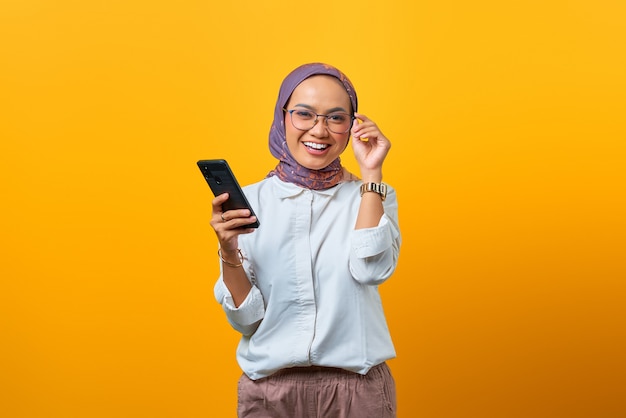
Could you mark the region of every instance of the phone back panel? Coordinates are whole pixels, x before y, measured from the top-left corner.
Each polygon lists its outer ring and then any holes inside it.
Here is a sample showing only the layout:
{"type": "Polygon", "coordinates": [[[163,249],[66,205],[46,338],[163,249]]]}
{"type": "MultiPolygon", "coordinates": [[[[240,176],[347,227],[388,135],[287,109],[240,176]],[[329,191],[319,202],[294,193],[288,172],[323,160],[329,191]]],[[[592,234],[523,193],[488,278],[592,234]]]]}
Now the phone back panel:
{"type": "MultiPolygon", "coordinates": [[[[206,181],[214,195],[217,196],[223,193],[229,193],[229,198],[222,206],[223,211],[246,208],[250,210],[253,216],[257,216],[248,202],[241,188],[227,162],[221,158],[216,160],[201,160],[197,163],[206,181]]],[[[258,222],[251,226],[257,227],[258,222]]]]}

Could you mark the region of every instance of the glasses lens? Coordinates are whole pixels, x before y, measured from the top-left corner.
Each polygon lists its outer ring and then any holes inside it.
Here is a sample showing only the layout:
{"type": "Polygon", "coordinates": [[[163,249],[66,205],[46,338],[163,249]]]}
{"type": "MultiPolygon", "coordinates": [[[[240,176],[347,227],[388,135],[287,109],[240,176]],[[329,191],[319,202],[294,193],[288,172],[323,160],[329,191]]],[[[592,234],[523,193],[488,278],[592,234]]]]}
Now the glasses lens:
{"type": "MultiPolygon", "coordinates": [[[[336,112],[326,115],[320,115],[318,116],[326,119],[326,123],[329,130],[334,133],[345,133],[350,130],[352,122],[352,117],[348,113],[342,112],[336,112]]],[[[315,113],[311,111],[303,109],[295,109],[290,111],[291,119],[293,125],[296,129],[303,130],[310,130],[315,126],[318,115],[315,113]]]]}
{"type": "Polygon", "coordinates": [[[330,113],[326,118],[327,125],[330,131],[334,133],[346,133],[350,129],[352,120],[351,115],[342,112],[330,113]]]}
{"type": "Polygon", "coordinates": [[[300,130],[309,130],[313,128],[315,124],[317,115],[311,111],[300,109],[296,109],[291,111],[290,111],[292,123],[294,127],[300,130]]]}

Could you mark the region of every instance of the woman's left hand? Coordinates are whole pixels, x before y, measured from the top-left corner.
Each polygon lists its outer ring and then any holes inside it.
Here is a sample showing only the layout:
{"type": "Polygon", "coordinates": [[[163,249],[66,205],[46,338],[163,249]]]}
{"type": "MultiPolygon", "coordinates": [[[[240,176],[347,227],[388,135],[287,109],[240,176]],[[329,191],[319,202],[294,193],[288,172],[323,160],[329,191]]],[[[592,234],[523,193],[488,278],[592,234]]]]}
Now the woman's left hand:
{"type": "Polygon", "coordinates": [[[364,179],[371,173],[373,176],[382,175],[382,164],[388,153],[391,146],[390,142],[381,132],[376,123],[363,114],[355,113],[355,117],[362,123],[356,122],[352,127],[351,132],[353,139],[352,145],[355,156],[361,170],[361,174],[364,179]]]}

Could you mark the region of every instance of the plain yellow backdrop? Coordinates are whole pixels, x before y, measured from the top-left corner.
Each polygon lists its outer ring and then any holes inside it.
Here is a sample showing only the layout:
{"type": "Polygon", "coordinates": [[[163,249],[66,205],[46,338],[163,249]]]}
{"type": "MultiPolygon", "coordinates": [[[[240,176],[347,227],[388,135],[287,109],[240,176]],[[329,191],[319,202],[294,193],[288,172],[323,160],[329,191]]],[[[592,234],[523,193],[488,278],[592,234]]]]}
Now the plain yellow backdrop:
{"type": "MultiPolygon", "coordinates": [[[[3,0],[0,6],[0,254],[0,416],[8,418],[234,417],[239,370],[235,361],[236,334],[227,323],[211,292],[218,273],[216,240],[209,225],[211,196],[194,162],[203,158],[227,158],[244,185],[261,179],[275,164],[266,143],[279,83],[287,72],[304,62],[323,61],[339,66],[356,84],[362,112],[376,120],[393,144],[385,169],[385,180],[397,189],[404,242],[397,274],[381,288],[398,357],[390,362],[398,387],[399,417],[448,418],[599,418],[626,417],[626,143],[626,7],[618,0],[445,1],[240,2],[113,0],[82,1],[3,0]]],[[[349,150],[342,159],[351,170],[358,171],[349,150]]]]}

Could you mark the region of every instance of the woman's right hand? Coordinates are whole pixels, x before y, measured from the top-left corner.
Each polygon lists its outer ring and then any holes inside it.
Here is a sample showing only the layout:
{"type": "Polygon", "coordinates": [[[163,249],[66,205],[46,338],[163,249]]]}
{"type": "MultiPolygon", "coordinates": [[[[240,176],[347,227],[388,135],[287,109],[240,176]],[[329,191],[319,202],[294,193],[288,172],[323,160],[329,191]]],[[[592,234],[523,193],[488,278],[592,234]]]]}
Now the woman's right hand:
{"type": "Polygon", "coordinates": [[[223,193],[212,200],[212,217],[210,223],[216,234],[219,241],[220,247],[223,251],[228,252],[236,251],[238,248],[238,239],[239,235],[254,232],[255,228],[244,228],[242,227],[256,221],[256,216],[250,216],[250,211],[247,209],[241,209],[231,210],[224,212],[222,210],[222,205],[227,201],[229,197],[228,193],[223,193]]]}
{"type": "Polygon", "coordinates": [[[352,144],[355,156],[361,172],[361,177],[364,182],[372,182],[379,183],[382,179],[382,165],[391,147],[391,143],[381,131],[375,122],[364,115],[359,113],[355,113],[356,121],[351,129],[353,139],[352,144]]]}

